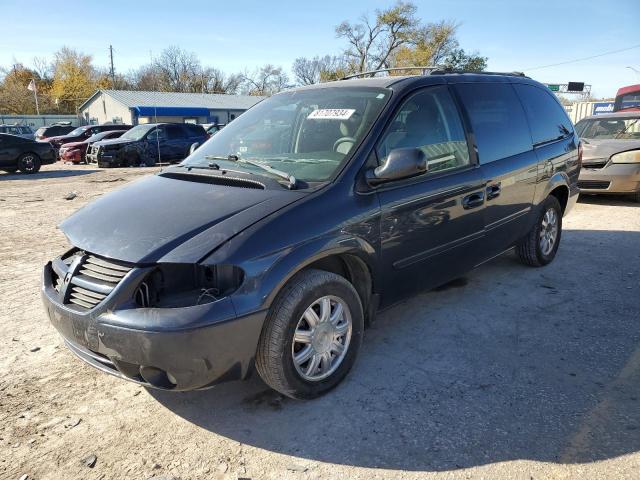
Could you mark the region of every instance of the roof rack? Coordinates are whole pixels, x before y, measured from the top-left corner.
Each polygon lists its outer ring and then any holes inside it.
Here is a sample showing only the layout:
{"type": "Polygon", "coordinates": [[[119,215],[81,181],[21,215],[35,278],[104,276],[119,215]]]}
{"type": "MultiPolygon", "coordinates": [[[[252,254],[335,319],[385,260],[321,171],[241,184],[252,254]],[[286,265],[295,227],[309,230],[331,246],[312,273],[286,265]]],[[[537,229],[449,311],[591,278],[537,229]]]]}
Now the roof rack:
{"type": "Polygon", "coordinates": [[[527,77],[523,72],[494,72],[480,71],[458,70],[448,68],[444,66],[434,65],[436,66],[395,67],[368,71],[353,74],[342,77],[341,80],[345,80],[362,77],[372,77],[379,73],[387,72],[386,73],[411,70],[420,70],[422,75],[434,75],[457,74],[497,75],[510,76],[527,77]]]}
{"type": "Polygon", "coordinates": [[[387,72],[387,73],[396,71],[417,70],[421,70],[423,75],[425,75],[436,69],[443,68],[442,66],[417,66],[413,67],[399,67],[380,69],[362,72],[349,75],[342,77],[341,80],[346,80],[348,79],[369,76],[373,77],[377,73],[387,72]]]}

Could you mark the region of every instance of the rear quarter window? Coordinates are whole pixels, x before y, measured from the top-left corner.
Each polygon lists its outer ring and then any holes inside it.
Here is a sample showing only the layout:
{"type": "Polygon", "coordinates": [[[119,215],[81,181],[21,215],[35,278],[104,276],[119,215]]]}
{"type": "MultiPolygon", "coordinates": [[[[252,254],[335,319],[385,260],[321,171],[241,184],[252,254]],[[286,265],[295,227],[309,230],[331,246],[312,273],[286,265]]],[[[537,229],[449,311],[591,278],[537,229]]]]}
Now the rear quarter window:
{"type": "Polygon", "coordinates": [[[517,84],[514,87],[523,104],[531,130],[532,139],[534,144],[539,144],[559,139],[565,137],[574,131],[572,124],[565,111],[553,95],[545,89],[533,85],[517,84]]]}
{"type": "Polygon", "coordinates": [[[532,150],[531,137],[523,108],[511,84],[501,83],[468,83],[455,85],[470,120],[478,149],[479,163],[484,164],[532,150]]]}

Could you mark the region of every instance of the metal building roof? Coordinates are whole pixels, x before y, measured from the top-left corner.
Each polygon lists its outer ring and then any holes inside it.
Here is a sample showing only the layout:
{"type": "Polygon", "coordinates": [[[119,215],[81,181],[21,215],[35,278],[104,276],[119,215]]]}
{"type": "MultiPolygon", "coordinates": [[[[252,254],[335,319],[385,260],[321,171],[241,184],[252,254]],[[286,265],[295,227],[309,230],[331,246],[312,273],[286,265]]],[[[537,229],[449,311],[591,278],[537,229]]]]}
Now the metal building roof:
{"type": "Polygon", "coordinates": [[[129,108],[140,107],[185,107],[215,109],[226,110],[246,110],[265,98],[260,96],[190,93],[143,91],[112,90],[98,90],[78,108],[83,109],[97,94],[102,93],[111,97],[129,108]]]}

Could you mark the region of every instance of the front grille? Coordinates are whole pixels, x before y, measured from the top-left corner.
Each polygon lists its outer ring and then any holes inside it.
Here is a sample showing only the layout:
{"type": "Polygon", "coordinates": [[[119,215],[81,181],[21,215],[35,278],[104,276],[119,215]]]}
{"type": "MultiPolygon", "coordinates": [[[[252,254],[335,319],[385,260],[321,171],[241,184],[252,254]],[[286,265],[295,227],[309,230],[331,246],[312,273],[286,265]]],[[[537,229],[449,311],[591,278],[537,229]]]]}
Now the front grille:
{"type": "Polygon", "coordinates": [[[578,181],[578,188],[582,189],[605,190],[609,188],[611,182],[609,181],[583,180],[585,181],[578,181]]]}
{"type": "Polygon", "coordinates": [[[52,262],[53,273],[52,278],[53,286],[60,296],[63,304],[73,304],[77,308],[83,310],[93,309],[106,298],[133,267],[132,265],[108,259],[81,251],[75,251],[70,254],[57,259],[52,262]]]}

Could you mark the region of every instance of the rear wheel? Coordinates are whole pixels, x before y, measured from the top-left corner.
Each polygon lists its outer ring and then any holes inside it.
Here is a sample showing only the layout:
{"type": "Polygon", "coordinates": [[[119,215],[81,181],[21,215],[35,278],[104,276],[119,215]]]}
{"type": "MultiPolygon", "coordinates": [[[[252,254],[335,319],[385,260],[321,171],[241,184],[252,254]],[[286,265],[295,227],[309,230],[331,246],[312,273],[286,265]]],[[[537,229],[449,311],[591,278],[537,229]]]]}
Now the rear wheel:
{"type": "Polygon", "coordinates": [[[336,386],[347,374],[355,361],[362,340],[364,321],[362,306],[358,295],[353,286],[341,276],[320,270],[308,270],[296,275],[284,288],[273,303],[262,331],[256,355],[256,368],[263,380],[272,388],[292,398],[307,399],[318,397],[336,386]]]}
{"type": "Polygon", "coordinates": [[[32,153],[24,153],[18,160],[18,169],[22,172],[27,174],[31,174],[36,173],[40,170],[41,164],[40,158],[36,154],[32,153]]]}
{"type": "Polygon", "coordinates": [[[526,265],[538,267],[549,264],[554,259],[560,243],[562,228],[562,210],[558,199],[554,196],[549,196],[543,203],[538,217],[532,229],[522,241],[516,246],[516,251],[521,261],[526,265]]]}

